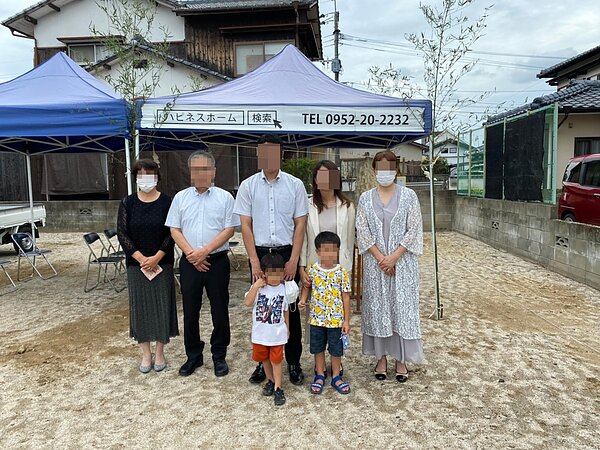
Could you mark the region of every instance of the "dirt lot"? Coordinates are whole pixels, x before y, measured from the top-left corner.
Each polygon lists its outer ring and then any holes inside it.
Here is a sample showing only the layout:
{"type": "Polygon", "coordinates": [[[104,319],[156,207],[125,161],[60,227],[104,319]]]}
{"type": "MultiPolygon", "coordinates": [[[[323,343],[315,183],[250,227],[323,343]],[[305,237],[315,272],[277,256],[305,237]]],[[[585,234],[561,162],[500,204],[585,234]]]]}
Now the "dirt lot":
{"type": "MultiPolygon", "coordinates": [[[[288,403],[277,410],[247,379],[253,368],[249,352],[250,315],[241,298],[248,285],[245,268],[232,274],[231,289],[232,344],[229,352],[230,376],[215,379],[209,353],[205,353],[206,365],[187,378],[178,377],[177,369],[184,362],[183,337],[175,338],[166,350],[170,366],[162,373],[140,374],[137,369],[139,349],[128,337],[128,311],[126,290],[119,294],[105,290],[82,292],[87,252],[79,234],[43,234],[41,245],[52,250],[50,256],[60,275],[48,281],[36,279],[21,284],[18,292],[0,296],[0,381],[1,385],[0,422],[1,448],[259,448],[268,446],[306,448],[482,448],[588,449],[600,447],[600,292],[456,233],[439,234],[441,289],[445,310],[444,321],[430,321],[433,288],[429,244],[421,262],[422,273],[421,294],[424,344],[428,363],[412,368],[409,382],[401,386],[394,381],[378,382],[372,376],[373,360],[360,354],[360,315],[353,316],[352,345],[344,364],[353,393],[343,397],[328,387],[322,396],[309,395],[308,388],[285,384],[288,403]]],[[[206,308],[202,313],[203,337],[210,335],[210,317],[206,308]]],[[[0,259],[14,258],[8,246],[0,248],[0,259]]],[[[306,370],[313,365],[306,350],[302,362],[306,370]]],[[[2,275],[0,289],[7,287],[2,275]]]]}

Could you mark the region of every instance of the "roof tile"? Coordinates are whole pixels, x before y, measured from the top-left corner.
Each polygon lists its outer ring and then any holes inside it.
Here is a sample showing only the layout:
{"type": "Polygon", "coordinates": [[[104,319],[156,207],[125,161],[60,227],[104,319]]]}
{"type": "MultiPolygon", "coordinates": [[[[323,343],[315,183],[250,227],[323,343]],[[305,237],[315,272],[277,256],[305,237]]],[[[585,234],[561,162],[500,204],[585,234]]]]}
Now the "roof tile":
{"type": "Polygon", "coordinates": [[[489,117],[486,123],[490,124],[498,122],[506,118],[512,117],[528,111],[532,111],[558,102],[560,109],[569,108],[579,112],[594,111],[600,111],[600,80],[572,80],[568,86],[556,92],[540,97],[534,99],[530,104],[526,104],[500,114],[489,117]]]}

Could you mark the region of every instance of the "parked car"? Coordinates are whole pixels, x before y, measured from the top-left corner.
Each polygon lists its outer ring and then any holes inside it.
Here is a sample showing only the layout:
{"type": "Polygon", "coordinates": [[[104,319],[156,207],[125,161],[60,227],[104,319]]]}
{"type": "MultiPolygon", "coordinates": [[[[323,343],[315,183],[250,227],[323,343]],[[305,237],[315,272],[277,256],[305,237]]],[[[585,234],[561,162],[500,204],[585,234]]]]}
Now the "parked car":
{"type": "Polygon", "coordinates": [[[559,218],[566,221],[574,221],[596,225],[600,225],[600,154],[593,154],[572,158],[566,168],[563,180],[563,190],[559,200],[559,218]]]}

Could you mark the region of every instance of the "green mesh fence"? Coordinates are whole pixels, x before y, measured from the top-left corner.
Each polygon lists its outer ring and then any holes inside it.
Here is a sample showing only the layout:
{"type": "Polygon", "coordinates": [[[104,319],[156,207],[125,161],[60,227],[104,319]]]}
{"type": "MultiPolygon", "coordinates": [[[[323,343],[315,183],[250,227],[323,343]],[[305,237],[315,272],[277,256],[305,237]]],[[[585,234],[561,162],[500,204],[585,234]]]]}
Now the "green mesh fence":
{"type": "Polygon", "coordinates": [[[458,195],[477,197],[485,197],[485,128],[482,128],[470,130],[464,133],[459,134],[458,139],[457,189],[458,195]]]}
{"type": "Polygon", "coordinates": [[[507,199],[507,185],[510,189],[509,200],[514,193],[515,183],[530,187],[538,192],[539,200],[551,204],[556,204],[556,172],[557,150],[558,105],[551,105],[532,112],[522,114],[490,126],[469,130],[458,135],[457,194],[463,196],[507,199]],[[543,157],[534,160],[532,148],[528,143],[537,142],[536,149],[541,152],[540,143],[543,142],[543,157]],[[533,179],[529,176],[533,171],[539,174],[535,179],[535,186],[530,186],[533,179]],[[529,124],[534,122],[538,125],[529,129],[529,124]],[[522,176],[514,175],[521,172],[522,176]]]}

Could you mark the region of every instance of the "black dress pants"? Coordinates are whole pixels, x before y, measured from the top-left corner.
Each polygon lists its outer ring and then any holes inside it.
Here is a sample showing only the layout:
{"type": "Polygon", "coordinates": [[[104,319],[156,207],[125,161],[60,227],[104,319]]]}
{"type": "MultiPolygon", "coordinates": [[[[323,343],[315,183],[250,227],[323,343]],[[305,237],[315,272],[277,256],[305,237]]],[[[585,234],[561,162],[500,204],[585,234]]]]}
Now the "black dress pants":
{"type": "MultiPolygon", "coordinates": [[[[285,358],[288,365],[299,365],[302,352],[302,329],[300,313],[298,309],[298,298],[294,303],[290,303],[289,312],[289,316],[290,336],[288,342],[285,346],[285,358]]],[[[290,259],[292,251],[291,247],[288,249],[274,252],[281,255],[286,262],[290,259]]],[[[256,249],[259,260],[269,252],[258,248],[256,249]]],[[[296,269],[294,280],[297,283],[300,279],[300,275],[297,268],[296,269]]]]}
{"type": "Polygon", "coordinates": [[[207,272],[199,272],[183,255],[180,261],[180,277],[183,302],[184,324],[184,343],[187,356],[190,360],[197,360],[203,355],[204,343],[200,337],[199,317],[202,304],[203,291],[206,291],[210,304],[213,327],[213,331],[210,340],[212,357],[215,361],[225,359],[228,345],[230,344],[230,326],[228,310],[229,299],[230,263],[226,251],[219,253],[215,256],[209,256],[208,260],[211,265],[207,272]]]}

